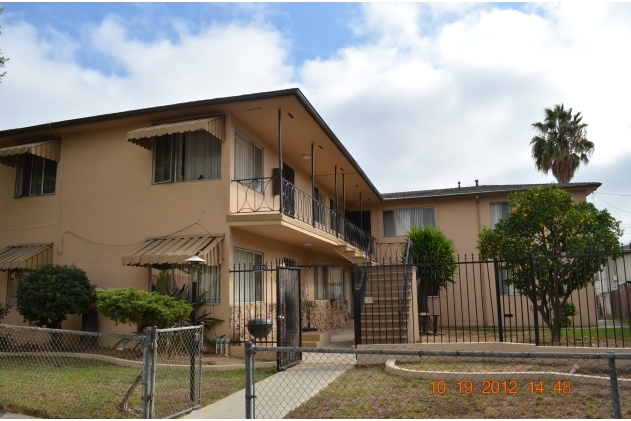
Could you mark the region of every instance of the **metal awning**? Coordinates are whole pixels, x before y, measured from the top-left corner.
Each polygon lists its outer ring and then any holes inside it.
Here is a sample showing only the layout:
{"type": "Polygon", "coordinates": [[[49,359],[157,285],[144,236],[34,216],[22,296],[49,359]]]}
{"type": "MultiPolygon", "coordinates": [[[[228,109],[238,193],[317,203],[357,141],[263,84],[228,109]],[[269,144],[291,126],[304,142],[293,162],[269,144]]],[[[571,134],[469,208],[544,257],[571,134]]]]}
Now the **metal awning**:
{"type": "Polygon", "coordinates": [[[132,266],[146,266],[152,264],[184,264],[184,261],[194,255],[198,256],[206,261],[206,265],[211,266],[216,266],[220,264],[222,259],[221,243],[225,235],[214,236],[210,235],[206,236],[198,236],[166,237],[150,239],[143,243],[143,245],[129,255],[123,256],[121,260],[123,265],[132,266]]]}
{"type": "Polygon", "coordinates": [[[7,166],[15,167],[17,162],[17,156],[24,153],[29,153],[35,155],[58,162],[60,158],[60,141],[56,139],[54,140],[50,140],[27,144],[8,147],[0,149],[0,164],[9,165],[7,166]]]}
{"type": "Polygon", "coordinates": [[[152,139],[154,137],[168,134],[189,132],[199,130],[205,130],[222,141],[224,141],[224,116],[217,116],[215,117],[164,124],[152,126],[131,131],[127,133],[127,140],[133,143],[150,150],[153,144],[152,139]]]}
{"type": "Polygon", "coordinates": [[[0,252],[0,270],[5,270],[19,268],[19,269],[28,268],[33,268],[45,264],[52,264],[53,253],[52,252],[52,243],[47,243],[43,244],[32,244],[8,246],[7,248],[0,252]]]}

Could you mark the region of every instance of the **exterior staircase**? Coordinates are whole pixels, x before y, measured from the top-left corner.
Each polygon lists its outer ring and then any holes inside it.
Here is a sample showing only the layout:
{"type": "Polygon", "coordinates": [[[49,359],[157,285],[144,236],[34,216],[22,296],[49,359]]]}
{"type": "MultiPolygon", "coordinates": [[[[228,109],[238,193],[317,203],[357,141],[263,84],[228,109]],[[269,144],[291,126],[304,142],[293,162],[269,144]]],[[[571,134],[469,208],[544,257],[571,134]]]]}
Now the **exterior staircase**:
{"type": "Polygon", "coordinates": [[[420,339],[418,324],[414,322],[416,311],[416,296],[415,269],[410,270],[407,288],[402,303],[402,313],[400,318],[399,311],[399,298],[404,282],[404,266],[382,266],[376,265],[371,267],[367,282],[366,292],[361,317],[361,344],[383,344],[414,343],[420,339]]]}

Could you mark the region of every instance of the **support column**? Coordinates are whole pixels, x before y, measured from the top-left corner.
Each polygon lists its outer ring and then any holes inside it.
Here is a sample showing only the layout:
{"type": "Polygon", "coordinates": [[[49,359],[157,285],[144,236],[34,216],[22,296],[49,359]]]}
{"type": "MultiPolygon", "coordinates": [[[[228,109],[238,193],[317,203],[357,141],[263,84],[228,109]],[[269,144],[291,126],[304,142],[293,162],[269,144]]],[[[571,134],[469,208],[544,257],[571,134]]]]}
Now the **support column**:
{"type": "Polygon", "coordinates": [[[339,233],[339,222],[338,211],[339,207],[338,198],[338,193],[337,172],[337,166],[335,166],[334,169],[335,194],[335,214],[336,236],[337,237],[339,233]]]}
{"type": "Polygon", "coordinates": [[[311,159],[312,163],[311,168],[312,192],[312,226],[315,227],[316,223],[316,218],[315,216],[318,209],[316,205],[315,188],[315,167],[314,160],[315,162],[314,149],[314,144],[312,141],[311,148],[311,159]]]}
{"type": "Polygon", "coordinates": [[[279,108],[278,113],[278,131],[279,165],[279,176],[280,198],[280,213],[282,214],[284,210],[283,207],[284,203],[283,196],[284,198],[283,185],[283,169],[282,146],[282,136],[281,115],[281,111],[279,108]]]}

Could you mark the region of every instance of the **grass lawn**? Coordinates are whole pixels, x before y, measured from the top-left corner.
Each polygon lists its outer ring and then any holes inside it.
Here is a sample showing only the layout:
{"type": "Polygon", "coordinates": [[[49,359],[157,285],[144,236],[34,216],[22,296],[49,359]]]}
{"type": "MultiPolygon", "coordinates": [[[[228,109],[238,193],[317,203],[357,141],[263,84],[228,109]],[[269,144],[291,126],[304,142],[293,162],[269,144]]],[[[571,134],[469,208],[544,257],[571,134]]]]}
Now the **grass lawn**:
{"type": "MultiPolygon", "coordinates": [[[[436,388],[432,394],[431,380],[402,378],[386,373],[383,366],[358,367],[349,370],[315,396],[288,414],[285,418],[612,418],[613,414],[610,388],[606,386],[584,385],[572,381],[570,393],[558,393],[553,390],[555,381],[543,380],[544,393],[531,393],[527,378],[520,378],[512,391],[514,395],[504,394],[501,386],[497,394],[482,394],[483,387],[481,382],[474,382],[471,393],[459,389],[457,382],[466,380],[466,372],[459,376],[445,379],[446,390],[440,395],[436,388]]],[[[622,417],[631,417],[631,398],[631,389],[621,387],[622,417]]]]}
{"type": "MultiPolygon", "coordinates": [[[[75,358],[49,357],[3,357],[0,352],[0,405],[12,411],[44,418],[129,418],[135,416],[120,412],[116,408],[131,384],[141,371],[140,368],[123,367],[102,362],[75,358]]],[[[160,418],[190,406],[189,395],[188,370],[175,368],[158,368],[156,375],[156,398],[155,405],[156,417],[160,418]]],[[[231,370],[229,371],[208,371],[203,373],[202,396],[202,406],[207,405],[244,388],[245,370],[231,370]]],[[[129,401],[129,406],[141,407],[141,396],[142,384],[139,384],[129,401]]],[[[256,380],[259,381],[272,374],[276,370],[262,368],[255,371],[256,380]]]]}

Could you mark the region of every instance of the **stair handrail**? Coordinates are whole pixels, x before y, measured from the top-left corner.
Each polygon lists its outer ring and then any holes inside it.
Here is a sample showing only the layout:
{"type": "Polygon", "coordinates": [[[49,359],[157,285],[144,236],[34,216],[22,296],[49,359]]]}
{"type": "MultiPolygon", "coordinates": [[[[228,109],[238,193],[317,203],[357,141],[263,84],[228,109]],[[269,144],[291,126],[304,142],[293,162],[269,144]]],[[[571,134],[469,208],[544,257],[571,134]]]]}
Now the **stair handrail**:
{"type": "Polygon", "coordinates": [[[404,264],[404,272],[403,281],[401,289],[399,293],[398,307],[399,319],[399,330],[400,338],[401,340],[403,335],[404,309],[404,305],[403,303],[405,298],[405,306],[407,306],[407,301],[406,299],[409,280],[410,275],[411,271],[411,249],[413,244],[410,238],[407,241],[404,264]]]}

